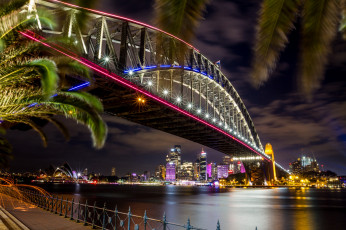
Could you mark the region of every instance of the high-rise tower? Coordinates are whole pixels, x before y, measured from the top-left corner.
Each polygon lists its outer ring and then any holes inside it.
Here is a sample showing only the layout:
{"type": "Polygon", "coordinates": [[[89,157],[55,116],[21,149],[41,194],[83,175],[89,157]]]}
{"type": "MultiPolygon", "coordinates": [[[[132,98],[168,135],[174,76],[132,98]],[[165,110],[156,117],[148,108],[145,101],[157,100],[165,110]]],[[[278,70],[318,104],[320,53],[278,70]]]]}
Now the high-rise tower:
{"type": "Polygon", "coordinates": [[[200,181],[206,181],[207,179],[206,166],[207,168],[207,154],[202,148],[202,151],[200,155],[200,162],[199,160],[200,168],[200,181]]]}

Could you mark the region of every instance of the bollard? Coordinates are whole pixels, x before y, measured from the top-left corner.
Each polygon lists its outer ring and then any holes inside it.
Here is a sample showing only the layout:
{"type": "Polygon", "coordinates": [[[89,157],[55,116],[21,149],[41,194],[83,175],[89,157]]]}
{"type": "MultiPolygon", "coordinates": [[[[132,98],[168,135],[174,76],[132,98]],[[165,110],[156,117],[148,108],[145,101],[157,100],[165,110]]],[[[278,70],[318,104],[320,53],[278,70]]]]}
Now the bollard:
{"type": "Polygon", "coordinates": [[[128,230],[130,230],[131,218],[131,210],[129,206],[128,219],[128,230]]]}
{"type": "Polygon", "coordinates": [[[102,226],[102,230],[105,230],[105,226],[106,224],[105,220],[106,212],[106,202],[104,203],[103,212],[103,217],[102,226]]]}
{"type": "Polygon", "coordinates": [[[114,230],[118,229],[117,228],[117,218],[118,214],[117,205],[115,208],[114,214],[115,212],[115,217],[114,230]]]}
{"type": "Polygon", "coordinates": [[[65,209],[65,213],[64,218],[67,218],[68,206],[68,197],[66,200],[65,209]]]}
{"type": "Polygon", "coordinates": [[[87,224],[87,211],[88,213],[87,204],[87,199],[85,203],[85,207],[84,220],[84,226],[88,225],[87,224]]]}
{"type": "Polygon", "coordinates": [[[70,220],[73,220],[73,210],[74,202],[74,198],[72,198],[71,207],[70,220]]]}
{"type": "Polygon", "coordinates": [[[95,213],[96,209],[95,211],[96,202],[95,200],[93,208],[92,225],[92,229],[96,228],[95,227],[95,213]]]}
{"type": "Polygon", "coordinates": [[[80,221],[79,222],[80,216],[80,200],[78,200],[78,205],[77,214],[77,218],[76,222],[79,223],[80,221]]]}
{"type": "Polygon", "coordinates": [[[217,229],[215,230],[221,230],[219,221],[218,219],[217,225],[217,229]]]}
{"type": "Polygon", "coordinates": [[[146,210],[145,209],[144,218],[143,216],[144,222],[144,230],[146,230],[147,220],[146,210]]]}
{"type": "Polygon", "coordinates": [[[167,226],[166,219],[166,215],[164,211],[163,220],[163,230],[166,230],[166,224],[167,226]]]}

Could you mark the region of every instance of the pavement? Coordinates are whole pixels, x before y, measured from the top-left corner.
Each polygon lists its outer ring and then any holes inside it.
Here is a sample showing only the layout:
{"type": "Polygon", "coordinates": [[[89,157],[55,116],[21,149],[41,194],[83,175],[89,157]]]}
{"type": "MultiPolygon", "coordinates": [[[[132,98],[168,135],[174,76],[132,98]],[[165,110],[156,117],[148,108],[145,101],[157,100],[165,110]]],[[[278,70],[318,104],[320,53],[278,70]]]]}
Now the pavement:
{"type": "Polygon", "coordinates": [[[33,205],[8,196],[6,195],[0,194],[0,230],[68,230],[84,230],[91,229],[90,227],[86,226],[58,215],[44,210],[33,205]]]}

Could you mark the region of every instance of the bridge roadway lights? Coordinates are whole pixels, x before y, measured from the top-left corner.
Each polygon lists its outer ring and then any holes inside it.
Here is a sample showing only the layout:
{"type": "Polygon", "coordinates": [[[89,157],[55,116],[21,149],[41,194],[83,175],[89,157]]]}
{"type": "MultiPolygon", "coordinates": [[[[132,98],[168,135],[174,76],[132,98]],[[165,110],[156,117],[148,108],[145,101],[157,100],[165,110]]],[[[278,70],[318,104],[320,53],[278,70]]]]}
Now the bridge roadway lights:
{"type": "Polygon", "coordinates": [[[64,25],[59,25],[54,31],[44,30],[43,33],[53,36],[62,35],[68,35],[76,41],[76,46],[84,52],[83,59],[68,51],[62,51],[43,42],[29,34],[21,34],[27,37],[39,42],[91,68],[101,76],[114,80],[118,84],[141,93],[149,99],[151,104],[159,103],[202,124],[207,128],[224,135],[220,140],[223,141],[224,137],[230,138],[229,142],[234,142],[235,146],[243,147],[266,158],[260,140],[250,116],[244,104],[232,84],[216,65],[191,45],[168,33],[156,28],[134,20],[111,14],[81,7],[75,5],[54,0],[38,0],[37,7],[52,9],[62,6],[69,18],[64,25]],[[81,31],[80,27],[73,14],[78,13],[79,8],[87,12],[88,22],[87,26],[81,31]],[[177,46],[186,46],[187,50],[183,60],[177,54],[169,55],[170,46],[165,43],[177,46]],[[102,63],[96,64],[89,60],[102,60],[107,63],[102,67],[102,63]],[[173,95],[180,95],[181,100],[171,101],[173,95]],[[197,108],[195,109],[184,101],[186,97],[189,103],[193,102],[197,108]],[[144,90],[146,86],[156,88],[148,91],[144,90]],[[215,118],[215,123],[211,122],[210,117],[215,118]],[[163,83],[167,83],[165,89],[163,83]],[[176,105],[182,103],[181,107],[176,105]],[[230,130],[235,131],[233,135],[230,130]],[[162,56],[157,55],[162,52],[162,56]],[[164,97],[158,95],[162,93],[164,97]]]}

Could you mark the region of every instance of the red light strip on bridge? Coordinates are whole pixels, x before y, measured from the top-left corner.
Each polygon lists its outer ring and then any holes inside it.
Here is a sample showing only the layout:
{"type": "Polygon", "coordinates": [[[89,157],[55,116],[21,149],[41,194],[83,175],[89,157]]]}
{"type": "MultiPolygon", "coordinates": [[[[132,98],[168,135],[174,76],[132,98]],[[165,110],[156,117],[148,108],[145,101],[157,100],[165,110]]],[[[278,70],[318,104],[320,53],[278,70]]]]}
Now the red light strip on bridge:
{"type": "MultiPolygon", "coordinates": [[[[26,37],[58,52],[65,56],[70,58],[105,76],[114,80],[119,83],[145,95],[150,98],[175,110],[213,129],[227,136],[236,141],[247,148],[251,150],[258,155],[270,162],[270,160],[257,151],[251,147],[228,133],[217,127],[209,123],[190,113],[171,103],[155,95],[154,95],[147,91],[140,88],[136,85],[130,82],[122,77],[110,72],[107,70],[93,63],[88,62],[84,61],[78,57],[75,53],[73,56],[62,51],[26,33],[19,31],[19,33],[26,37]]],[[[28,31],[30,34],[34,32],[28,31]]]]}
{"type": "Polygon", "coordinates": [[[169,36],[182,42],[191,48],[199,52],[199,50],[197,49],[192,45],[179,38],[176,36],[169,33],[158,28],[141,22],[128,18],[121,16],[108,13],[92,9],[86,8],[76,5],[69,3],[64,2],[57,0],[48,0],[46,1],[54,2],[62,4],[75,8],[86,10],[94,13],[99,14],[110,17],[122,20],[125,20],[142,26],[147,27],[154,30],[161,32],[169,36]]]}

